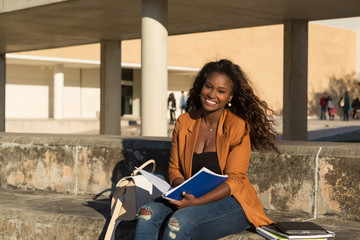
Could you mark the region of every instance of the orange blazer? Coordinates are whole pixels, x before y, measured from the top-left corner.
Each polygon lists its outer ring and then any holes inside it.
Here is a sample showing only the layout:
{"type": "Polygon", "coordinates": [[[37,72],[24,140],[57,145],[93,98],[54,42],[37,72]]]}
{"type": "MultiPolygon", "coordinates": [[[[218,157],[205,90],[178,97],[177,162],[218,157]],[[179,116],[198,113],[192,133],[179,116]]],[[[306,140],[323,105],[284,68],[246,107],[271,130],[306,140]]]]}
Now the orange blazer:
{"type": "MultiPolygon", "coordinates": [[[[256,227],[274,222],[266,216],[261,203],[258,198],[256,192],[252,186],[247,176],[249,162],[251,151],[251,146],[249,134],[244,137],[242,143],[239,144],[244,133],[245,129],[245,121],[229,111],[225,109],[220,118],[218,125],[216,139],[216,147],[219,164],[222,173],[230,176],[225,182],[231,188],[231,193],[241,205],[249,222],[250,222],[256,227]]],[[[198,136],[201,119],[201,111],[197,110],[190,113],[186,113],[181,115],[176,122],[172,136],[172,143],[171,154],[169,164],[169,177],[171,185],[175,178],[180,177],[186,179],[191,178],[192,166],[192,161],[195,147],[198,136]]]]}

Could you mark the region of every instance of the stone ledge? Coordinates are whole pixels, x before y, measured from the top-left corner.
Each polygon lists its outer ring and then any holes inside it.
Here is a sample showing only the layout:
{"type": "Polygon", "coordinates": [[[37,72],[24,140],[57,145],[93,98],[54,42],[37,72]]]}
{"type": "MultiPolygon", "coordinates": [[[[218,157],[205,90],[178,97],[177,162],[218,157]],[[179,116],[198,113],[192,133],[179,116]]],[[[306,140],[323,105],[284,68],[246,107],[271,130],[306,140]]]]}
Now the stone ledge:
{"type": "MultiPolygon", "coordinates": [[[[157,173],[167,176],[171,143],[169,138],[147,138],[141,137],[131,138],[116,136],[99,136],[32,134],[17,134],[1,133],[0,138],[1,149],[0,154],[0,182],[2,187],[11,187],[75,194],[98,194],[115,185],[123,176],[127,176],[134,170],[135,166],[139,166],[148,159],[155,159],[157,164],[157,173]]],[[[318,217],[335,216],[351,221],[360,221],[360,208],[358,198],[360,190],[353,184],[360,181],[360,143],[351,143],[295,142],[291,141],[283,141],[278,144],[281,154],[271,152],[261,153],[254,151],[251,155],[248,176],[257,193],[264,207],[269,210],[276,211],[291,212],[295,214],[305,213],[312,217],[316,213],[318,217]]]]}
{"type": "MultiPolygon", "coordinates": [[[[101,197],[94,201],[94,195],[72,195],[38,191],[0,188],[0,238],[4,240],[29,239],[54,239],[58,236],[62,236],[62,239],[81,239],[88,240],[103,239],[110,216],[110,203],[108,197],[101,197]]],[[[313,221],[328,229],[336,232],[336,239],[359,239],[360,233],[360,222],[352,221],[340,221],[334,218],[321,218],[313,221]]],[[[116,239],[132,239],[135,223],[133,222],[122,222],[119,226],[116,232],[116,239]]],[[[220,240],[237,240],[241,238],[243,240],[260,240],[264,238],[252,232],[245,231],[245,232],[225,237],[220,240]]],[[[307,219],[305,215],[301,216],[288,213],[280,213],[272,212],[268,215],[275,221],[283,220],[284,221],[292,220],[307,219]]]]}

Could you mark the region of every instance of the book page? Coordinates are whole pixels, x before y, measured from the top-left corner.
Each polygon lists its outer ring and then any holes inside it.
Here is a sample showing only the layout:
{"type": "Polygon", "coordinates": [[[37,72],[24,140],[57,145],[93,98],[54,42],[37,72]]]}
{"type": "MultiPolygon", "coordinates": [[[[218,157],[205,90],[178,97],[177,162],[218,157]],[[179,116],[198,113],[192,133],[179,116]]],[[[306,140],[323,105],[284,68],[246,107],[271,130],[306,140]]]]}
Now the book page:
{"type": "Polygon", "coordinates": [[[267,239],[274,240],[279,240],[286,239],[288,238],[283,237],[267,231],[259,227],[257,229],[256,227],[256,232],[263,236],[267,239]]]}
{"type": "Polygon", "coordinates": [[[140,169],[136,167],[135,167],[138,171],[146,177],[159,191],[164,194],[165,193],[172,188],[167,182],[151,173],[146,171],[147,170],[140,169]]]}

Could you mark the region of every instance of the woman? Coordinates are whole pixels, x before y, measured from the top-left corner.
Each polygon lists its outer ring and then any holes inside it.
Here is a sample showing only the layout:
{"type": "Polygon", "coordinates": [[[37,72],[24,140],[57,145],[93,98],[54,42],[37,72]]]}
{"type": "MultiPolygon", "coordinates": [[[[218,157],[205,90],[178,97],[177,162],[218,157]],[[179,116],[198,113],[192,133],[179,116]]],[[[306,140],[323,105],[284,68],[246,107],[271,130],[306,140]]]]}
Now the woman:
{"type": "Polygon", "coordinates": [[[173,124],[176,119],[175,113],[176,109],[176,102],[175,98],[174,93],[170,93],[168,99],[168,107],[170,111],[170,124],[173,124]]]}
{"type": "Polygon", "coordinates": [[[339,102],[339,106],[343,109],[343,121],[348,121],[349,119],[349,111],[351,110],[351,106],[350,99],[348,91],[345,91],[344,95],[340,98],[339,102]]]}
{"type": "Polygon", "coordinates": [[[239,67],[228,60],[221,60],[217,62],[210,62],[203,67],[196,78],[187,101],[186,113],[181,115],[176,122],[172,137],[172,146],[169,167],[169,178],[172,186],[177,186],[193,175],[204,166],[217,173],[230,176],[227,180],[213,190],[197,198],[190,194],[184,193],[182,201],[169,201],[162,199],[157,199],[142,207],[139,212],[136,230],[135,239],[216,239],[245,230],[252,226],[256,226],[273,223],[265,214],[261,204],[247,177],[248,166],[250,158],[251,148],[259,150],[278,150],[274,144],[275,132],[267,114],[270,110],[265,102],[261,101],[254,93],[245,75],[239,67]]]}

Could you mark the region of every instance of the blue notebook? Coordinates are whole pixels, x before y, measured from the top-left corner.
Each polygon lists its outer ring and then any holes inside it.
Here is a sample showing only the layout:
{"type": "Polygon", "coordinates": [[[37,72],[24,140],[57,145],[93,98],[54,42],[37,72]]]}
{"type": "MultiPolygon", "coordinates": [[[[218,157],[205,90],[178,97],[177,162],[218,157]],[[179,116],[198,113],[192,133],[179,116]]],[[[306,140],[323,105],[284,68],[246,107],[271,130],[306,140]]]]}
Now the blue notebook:
{"type": "Polygon", "coordinates": [[[204,167],[202,169],[189,179],[188,179],[180,185],[174,188],[171,187],[167,182],[151,173],[141,169],[136,168],[141,173],[157,188],[162,192],[163,198],[170,200],[181,200],[183,192],[194,195],[195,197],[199,197],[208,192],[209,192],[228,179],[228,175],[223,175],[217,174],[204,167]]]}

